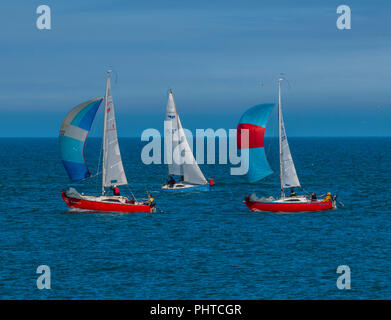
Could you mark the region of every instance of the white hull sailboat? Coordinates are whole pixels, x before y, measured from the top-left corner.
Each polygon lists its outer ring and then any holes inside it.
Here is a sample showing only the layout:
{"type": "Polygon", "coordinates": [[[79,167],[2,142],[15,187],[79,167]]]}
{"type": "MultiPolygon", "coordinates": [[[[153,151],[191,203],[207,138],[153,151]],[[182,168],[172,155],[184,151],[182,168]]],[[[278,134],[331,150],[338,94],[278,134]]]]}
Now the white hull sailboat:
{"type": "Polygon", "coordinates": [[[172,192],[203,191],[210,191],[210,186],[214,186],[214,182],[211,178],[208,182],[200,169],[196,161],[189,145],[180,120],[174,100],[172,91],[170,90],[166,109],[165,130],[165,154],[170,160],[168,166],[168,173],[170,177],[162,188],[162,190],[172,192]],[[180,161],[182,153],[185,156],[180,161]]]}

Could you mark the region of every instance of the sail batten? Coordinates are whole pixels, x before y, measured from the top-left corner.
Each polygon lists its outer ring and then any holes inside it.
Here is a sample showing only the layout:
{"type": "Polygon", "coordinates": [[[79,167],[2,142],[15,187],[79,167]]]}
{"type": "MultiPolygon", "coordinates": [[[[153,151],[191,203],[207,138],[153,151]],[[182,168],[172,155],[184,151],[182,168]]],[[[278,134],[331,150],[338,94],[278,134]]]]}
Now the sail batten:
{"type": "Polygon", "coordinates": [[[128,184],[124,169],[120,152],[118,140],[114,106],[112,95],[110,80],[110,74],[108,71],[105,100],[105,115],[104,124],[103,147],[103,163],[102,186],[103,192],[105,187],[109,187],[113,185],[126,185],[128,184]]]}
{"type": "Polygon", "coordinates": [[[104,98],[98,98],[80,104],[71,110],[64,119],[61,125],[59,135],[60,155],[64,166],[69,176],[72,181],[79,181],[89,177],[91,175],[84,158],[84,148],[87,137],[90,130],[97,111],[103,99],[104,98]]]}

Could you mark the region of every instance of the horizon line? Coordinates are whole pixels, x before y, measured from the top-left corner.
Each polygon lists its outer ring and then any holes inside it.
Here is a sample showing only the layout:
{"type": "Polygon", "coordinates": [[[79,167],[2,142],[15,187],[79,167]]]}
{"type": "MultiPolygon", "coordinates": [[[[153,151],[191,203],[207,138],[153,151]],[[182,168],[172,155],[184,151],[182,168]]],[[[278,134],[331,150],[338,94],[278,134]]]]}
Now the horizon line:
{"type": "MultiPolygon", "coordinates": [[[[294,136],[289,136],[289,138],[391,138],[391,135],[357,135],[335,136],[298,136],[292,135],[294,136]]],[[[56,139],[59,137],[57,136],[38,136],[34,137],[28,136],[0,136],[0,139],[56,139]]],[[[123,137],[118,137],[118,139],[127,138],[134,138],[141,139],[141,136],[121,136],[123,137]]],[[[88,137],[88,139],[102,139],[102,137],[88,137]]],[[[278,136],[265,136],[265,138],[278,138],[278,136]]],[[[205,136],[206,139],[209,136],[205,136]]],[[[218,138],[220,137],[215,137],[218,138]]]]}

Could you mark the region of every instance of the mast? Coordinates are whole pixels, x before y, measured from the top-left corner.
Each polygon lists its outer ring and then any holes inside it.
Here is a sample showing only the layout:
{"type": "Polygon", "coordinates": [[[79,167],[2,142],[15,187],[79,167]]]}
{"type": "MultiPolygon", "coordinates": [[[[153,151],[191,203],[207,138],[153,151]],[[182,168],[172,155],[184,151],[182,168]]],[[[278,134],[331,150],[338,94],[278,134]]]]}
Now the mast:
{"type": "Polygon", "coordinates": [[[105,159],[106,141],[106,128],[107,116],[108,96],[108,89],[110,80],[110,76],[111,70],[109,70],[108,69],[107,74],[106,90],[105,97],[104,117],[103,142],[103,151],[102,170],[102,196],[104,193],[105,189],[104,185],[105,187],[105,159]]]}
{"type": "Polygon", "coordinates": [[[280,167],[280,171],[281,191],[281,198],[285,198],[284,187],[283,189],[284,184],[283,179],[283,173],[282,144],[282,116],[281,97],[281,81],[284,79],[279,77],[278,82],[278,111],[279,131],[279,151],[280,167]]]}
{"type": "MultiPolygon", "coordinates": [[[[171,161],[174,162],[174,146],[174,142],[178,142],[179,141],[175,141],[174,136],[173,130],[171,128],[171,149],[172,147],[171,154],[171,161]]],[[[170,89],[169,94],[172,98],[175,111],[176,117],[176,122],[178,122],[178,115],[176,105],[174,100],[173,97],[172,89],[170,89]]],[[[170,170],[168,165],[168,175],[170,175],[170,170]]],[[[177,135],[176,137],[178,137],[178,136],[178,132],[176,130],[175,134],[177,135]]],[[[176,127],[178,130],[178,125],[176,127]]],[[[176,144],[175,145],[176,147],[176,144]]]]}

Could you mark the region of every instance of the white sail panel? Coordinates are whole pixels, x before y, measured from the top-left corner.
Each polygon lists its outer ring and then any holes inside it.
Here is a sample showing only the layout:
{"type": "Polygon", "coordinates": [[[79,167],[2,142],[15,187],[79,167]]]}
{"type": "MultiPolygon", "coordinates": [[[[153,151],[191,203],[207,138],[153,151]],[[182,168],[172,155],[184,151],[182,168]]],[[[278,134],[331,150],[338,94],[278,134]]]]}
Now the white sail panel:
{"type": "Polygon", "coordinates": [[[281,174],[282,188],[300,187],[300,183],[297,175],[293,160],[291,154],[287,138],[281,109],[280,110],[280,140],[281,148],[280,152],[281,152],[280,156],[281,166],[281,174]]]}
{"type": "Polygon", "coordinates": [[[168,167],[169,175],[178,175],[183,176],[183,171],[182,166],[174,161],[174,158],[179,158],[179,152],[177,147],[180,142],[179,131],[178,116],[172,92],[170,90],[168,101],[166,108],[165,139],[165,151],[166,163],[168,163],[168,167]]]}
{"type": "Polygon", "coordinates": [[[113,185],[124,185],[128,184],[124,170],[119,147],[117,134],[117,130],[115,118],[115,113],[112,95],[109,72],[108,72],[105,101],[105,116],[103,150],[103,176],[102,187],[109,187],[113,185]]]}
{"type": "Polygon", "coordinates": [[[178,115],[179,136],[180,138],[180,146],[176,149],[184,151],[184,163],[182,164],[183,176],[183,181],[192,184],[198,184],[200,185],[208,183],[197,163],[192,152],[181,124],[181,122],[178,115]]]}

